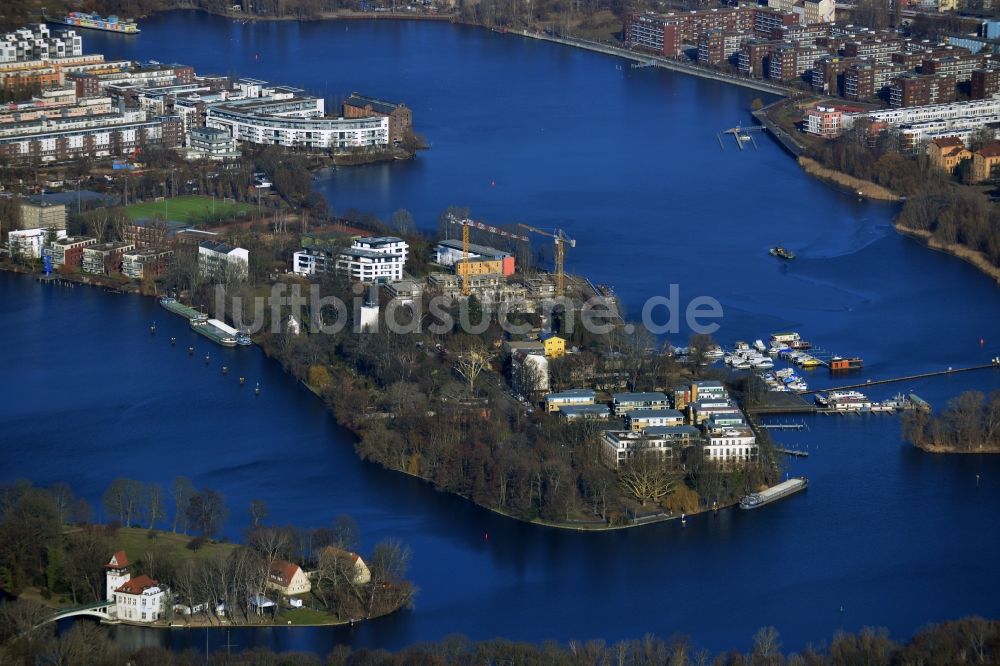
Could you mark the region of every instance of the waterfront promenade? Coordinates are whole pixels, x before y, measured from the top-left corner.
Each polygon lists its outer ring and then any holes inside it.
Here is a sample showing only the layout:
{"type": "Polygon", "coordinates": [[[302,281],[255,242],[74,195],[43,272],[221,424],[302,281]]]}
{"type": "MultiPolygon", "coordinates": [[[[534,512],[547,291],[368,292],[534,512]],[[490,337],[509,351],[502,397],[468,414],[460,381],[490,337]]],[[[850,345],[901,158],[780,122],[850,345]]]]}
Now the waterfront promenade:
{"type": "Polygon", "coordinates": [[[574,37],[560,37],[529,31],[520,31],[515,33],[530,38],[557,43],[624,58],[643,65],[654,66],[756,90],[777,96],[788,97],[793,93],[790,88],[767,81],[734,76],[670,58],[637,52],[603,43],[574,37]]]}

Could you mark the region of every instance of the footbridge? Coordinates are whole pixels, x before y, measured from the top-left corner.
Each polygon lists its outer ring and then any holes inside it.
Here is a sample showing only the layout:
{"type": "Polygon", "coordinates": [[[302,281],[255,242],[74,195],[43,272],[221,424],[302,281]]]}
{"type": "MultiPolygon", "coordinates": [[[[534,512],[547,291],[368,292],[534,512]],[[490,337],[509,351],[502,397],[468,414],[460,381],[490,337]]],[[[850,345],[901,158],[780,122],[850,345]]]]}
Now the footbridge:
{"type": "Polygon", "coordinates": [[[78,617],[85,616],[98,618],[103,622],[110,623],[117,622],[117,618],[112,612],[115,605],[114,602],[105,600],[94,603],[70,608],[60,609],[52,615],[44,620],[41,624],[45,624],[73,617],[78,617]]]}

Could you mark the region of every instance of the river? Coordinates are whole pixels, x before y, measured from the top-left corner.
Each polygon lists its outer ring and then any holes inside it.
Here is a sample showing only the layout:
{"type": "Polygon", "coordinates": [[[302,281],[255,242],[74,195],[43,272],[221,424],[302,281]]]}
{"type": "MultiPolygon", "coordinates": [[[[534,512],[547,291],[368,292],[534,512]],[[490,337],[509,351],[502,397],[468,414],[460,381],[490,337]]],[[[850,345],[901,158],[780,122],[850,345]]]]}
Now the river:
{"type": "MultiPolygon", "coordinates": [[[[413,547],[412,577],[420,589],[414,610],[348,629],[234,630],[232,643],[324,652],[339,641],[391,649],[453,633],[520,640],[616,639],[682,633],[711,650],[748,646],[757,627],[774,624],[788,650],[828,640],[836,630],[882,625],[903,639],[925,623],[969,614],[1000,615],[1000,584],[992,569],[1000,544],[994,524],[1000,505],[1000,458],[928,456],[900,441],[897,417],[806,417],[807,430],[776,434],[778,441],[810,450],[810,458],[790,462],[788,471],[811,478],[808,492],[752,513],[732,511],[615,533],[578,534],[510,522],[413,479],[362,463],[317,400],[255,349],[211,349],[212,363],[201,361],[208,344],[148,300],[90,290],[44,287],[22,276],[0,275],[0,343],[9,350],[3,373],[11,390],[0,404],[0,479],[30,478],[40,485],[65,480],[97,507],[105,485],[118,475],[167,484],[179,473],[224,492],[232,512],[226,533],[239,537],[251,498],[267,500],[274,523],[315,527],[347,512],[360,522],[366,547],[391,535],[413,547]],[[240,374],[262,383],[260,398],[237,385],[240,374]]],[[[442,23],[376,21],[242,24],[188,11],[147,19],[138,38],[86,32],[85,47],[115,57],[185,62],[200,71],[269,79],[337,98],[356,91],[407,102],[432,147],[410,162],[336,170],[317,183],[338,213],[352,207],[388,217],[397,207],[412,210],[419,227],[432,230],[443,207],[457,203],[494,222],[563,228],[578,242],[567,257],[568,269],[614,286],[633,315],[646,299],[679,284],[682,302],[701,295],[716,297],[726,310],[718,340],[753,339],[789,327],[835,353],[862,355],[870,379],[983,363],[1000,352],[1000,290],[972,267],[892,232],[892,205],[860,201],[808,177],[773,142],[758,134],[756,150],[719,149],[716,132],[750,120],[749,107],[758,93],[655,69],[632,69],[622,60],[528,39],[442,23]],[[781,242],[800,256],[784,265],[766,254],[766,247],[781,242]]],[[[1000,372],[989,370],[870,390],[876,399],[910,389],[938,407],[962,390],[1000,388],[1000,372]]],[[[204,646],[204,631],[164,632],[120,627],[112,631],[128,645],[204,646]]],[[[808,377],[817,388],[831,383],[822,371],[808,377]]]]}

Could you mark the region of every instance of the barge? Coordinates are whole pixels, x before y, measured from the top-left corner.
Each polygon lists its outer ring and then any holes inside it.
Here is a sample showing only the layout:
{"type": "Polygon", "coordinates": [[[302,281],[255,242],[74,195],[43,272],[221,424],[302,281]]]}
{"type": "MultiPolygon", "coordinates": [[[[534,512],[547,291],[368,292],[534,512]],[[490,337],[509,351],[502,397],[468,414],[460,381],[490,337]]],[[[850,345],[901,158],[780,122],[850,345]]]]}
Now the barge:
{"type": "Polygon", "coordinates": [[[114,15],[103,17],[96,13],[76,12],[70,12],[64,16],[58,18],[46,19],[51,23],[98,30],[123,34],[138,34],[140,30],[136,22],[128,19],[122,19],[114,15]]]}
{"type": "Polygon", "coordinates": [[[208,319],[204,321],[196,321],[192,320],[190,323],[191,327],[194,331],[223,346],[228,347],[233,347],[237,346],[237,339],[238,331],[219,320],[215,319],[208,319]]]}
{"type": "Polygon", "coordinates": [[[160,299],[159,302],[162,307],[172,313],[180,316],[186,319],[190,322],[205,322],[209,319],[207,315],[194,308],[182,304],[173,298],[166,297],[160,299]]]}
{"type": "Polygon", "coordinates": [[[804,477],[790,479],[757,493],[753,493],[744,497],[740,501],[740,508],[746,510],[755,509],[806,489],[809,481],[804,477]]]}

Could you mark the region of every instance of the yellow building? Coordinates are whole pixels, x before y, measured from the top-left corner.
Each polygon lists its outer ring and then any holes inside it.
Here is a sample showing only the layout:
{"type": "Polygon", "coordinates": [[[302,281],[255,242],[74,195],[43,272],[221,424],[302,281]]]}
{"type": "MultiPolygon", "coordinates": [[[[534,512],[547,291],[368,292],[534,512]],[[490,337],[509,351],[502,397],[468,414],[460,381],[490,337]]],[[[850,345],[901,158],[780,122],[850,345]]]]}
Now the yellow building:
{"type": "Polygon", "coordinates": [[[65,229],[67,224],[67,212],[65,204],[23,202],[20,207],[21,221],[21,229],[50,228],[65,229]]]}
{"type": "Polygon", "coordinates": [[[994,142],[985,146],[972,154],[972,166],[971,173],[973,182],[977,183],[1000,178],[1000,142],[994,142]]]}
{"type": "Polygon", "coordinates": [[[544,355],[548,358],[557,358],[565,355],[566,341],[562,338],[553,334],[551,334],[542,338],[542,342],[544,349],[544,355]]]}
{"type": "Polygon", "coordinates": [[[933,140],[928,144],[927,153],[931,165],[951,173],[964,161],[972,158],[972,152],[967,149],[962,141],[956,137],[945,137],[933,140]]]}
{"type": "Polygon", "coordinates": [[[460,276],[474,275],[503,274],[503,259],[473,258],[456,260],[454,265],[456,274],[460,276]]]}

